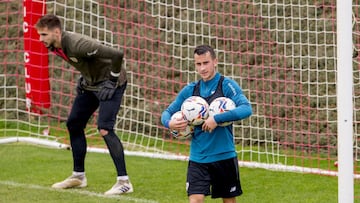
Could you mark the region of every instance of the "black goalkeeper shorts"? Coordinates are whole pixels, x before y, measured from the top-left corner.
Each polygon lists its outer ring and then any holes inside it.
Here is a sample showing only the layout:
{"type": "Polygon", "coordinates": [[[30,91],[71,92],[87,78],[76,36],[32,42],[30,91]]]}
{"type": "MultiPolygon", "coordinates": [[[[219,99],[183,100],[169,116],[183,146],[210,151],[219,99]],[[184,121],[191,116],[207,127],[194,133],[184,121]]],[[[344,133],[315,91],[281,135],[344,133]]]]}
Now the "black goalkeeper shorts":
{"type": "Polygon", "coordinates": [[[229,198],[239,196],[242,194],[239,171],[238,162],[237,157],[210,163],[200,163],[189,161],[188,167],[186,189],[189,196],[195,194],[203,194],[206,196],[211,194],[211,198],[229,198]]]}

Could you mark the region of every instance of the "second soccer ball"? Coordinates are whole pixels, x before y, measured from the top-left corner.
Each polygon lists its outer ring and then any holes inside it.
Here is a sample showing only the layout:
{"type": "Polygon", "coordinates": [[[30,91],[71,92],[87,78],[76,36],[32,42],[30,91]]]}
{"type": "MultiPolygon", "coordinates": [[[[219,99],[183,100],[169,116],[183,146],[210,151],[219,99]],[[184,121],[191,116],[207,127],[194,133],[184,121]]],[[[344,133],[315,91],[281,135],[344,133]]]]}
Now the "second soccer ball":
{"type": "MultiPolygon", "coordinates": [[[[219,97],[212,101],[209,107],[209,116],[213,116],[217,114],[223,113],[231,110],[235,108],[236,108],[236,106],[234,102],[229,98],[225,97],[219,97]]],[[[220,123],[219,126],[227,126],[233,123],[231,122],[226,122],[224,123],[220,123]]]]}
{"type": "Polygon", "coordinates": [[[186,120],[188,120],[189,124],[192,125],[196,126],[197,125],[201,125],[208,116],[208,112],[209,106],[205,99],[201,97],[197,96],[191,96],[184,101],[181,107],[181,110],[186,120]]]}

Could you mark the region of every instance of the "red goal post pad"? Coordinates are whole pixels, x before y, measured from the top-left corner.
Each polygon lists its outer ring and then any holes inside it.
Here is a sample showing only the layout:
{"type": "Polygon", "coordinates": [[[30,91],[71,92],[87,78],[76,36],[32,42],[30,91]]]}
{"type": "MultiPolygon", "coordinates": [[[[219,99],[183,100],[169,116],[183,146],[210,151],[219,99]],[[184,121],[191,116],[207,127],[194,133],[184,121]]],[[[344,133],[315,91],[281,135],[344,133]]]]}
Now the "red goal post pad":
{"type": "Polygon", "coordinates": [[[46,1],[37,1],[23,0],[23,7],[24,10],[23,15],[23,27],[24,35],[23,39],[24,43],[24,57],[25,79],[26,103],[27,109],[33,112],[37,113],[41,113],[41,108],[49,108],[51,104],[50,99],[50,84],[49,80],[48,59],[48,51],[46,47],[39,41],[39,36],[34,26],[39,18],[46,13],[46,1]]]}

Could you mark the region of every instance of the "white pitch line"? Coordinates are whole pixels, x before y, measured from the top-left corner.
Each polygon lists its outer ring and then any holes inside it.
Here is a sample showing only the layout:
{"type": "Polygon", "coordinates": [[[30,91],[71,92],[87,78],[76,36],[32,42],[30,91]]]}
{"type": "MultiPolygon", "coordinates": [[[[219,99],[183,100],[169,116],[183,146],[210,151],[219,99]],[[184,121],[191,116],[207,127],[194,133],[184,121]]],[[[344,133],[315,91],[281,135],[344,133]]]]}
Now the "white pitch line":
{"type": "Polygon", "coordinates": [[[53,191],[66,193],[77,194],[99,197],[104,198],[113,199],[126,200],[141,203],[159,203],[156,201],[152,200],[142,199],[125,196],[117,195],[109,196],[99,193],[89,191],[81,189],[65,189],[67,190],[61,189],[54,189],[50,187],[46,187],[38,185],[30,184],[19,183],[11,181],[0,181],[0,185],[5,185],[17,187],[33,189],[40,190],[53,191]]]}

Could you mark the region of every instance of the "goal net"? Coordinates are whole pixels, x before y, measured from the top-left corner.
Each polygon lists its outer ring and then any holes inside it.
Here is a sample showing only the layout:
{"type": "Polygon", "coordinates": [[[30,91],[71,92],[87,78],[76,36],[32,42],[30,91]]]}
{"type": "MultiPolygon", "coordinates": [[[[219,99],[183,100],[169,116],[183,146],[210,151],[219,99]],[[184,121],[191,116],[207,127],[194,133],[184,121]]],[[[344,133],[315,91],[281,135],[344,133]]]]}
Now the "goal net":
{"type": "MultiPolygon", "coordinates": [[[[116,130],[128,154],[186,160],[191,140],[175,140],[160,122],[161,113],[174,98],[179,90],[189,82],[199,79],[195,71],[193,61],[193,48],[201,44],[209,44],[216,48],[219,60],[218,69],[220,73],[237,81],[251,102],[253,109],[253,116],[234,125],[235,140],[240,163],[244,166],[332,175],[338,174],[334,164],[337,160],[336,31],[336,0],[323,1],[311,0],[307,1],[293,0],[274,1],[266,0],[247,0],[237,1],[203,0],[199,1],[187,0],[138,0],[114,1],[76,0],[72,1],[58,0],[54,1],[38,1],[42,6],[42,11],[59,15],[64,25],[64,29],[92,37],[105,44],[125,51],[124,67],[128,70],[128,86],[116,124],[116,130]]],[[[29,105],[27,82],[28,75],[24,60],[24,40],[37,41],[32,35],[27,39],[24,33],[24,6],[17,1],[2,1],[0,8],[1,29],[0,42],[1,69],[0,78],[0,133],[0,142],[24,141],[45,143],[58,147],[66,147],[69,142],[65,124],[75,93],[76,82],[79,72],[49,52],[48,59],[48,79],[39,80],[41,84],[50,84],[49,90],[38,90],[50,95],[48,103],[37,105],[36,109],[29,105]]],[[[354,164],[356,176],[360,171],[359,159],[360,151],[360,55],[360,0],[353,0],[353,26],[354,50],[353,54],[354,148],[354,164]]],[[[106,147],[98,134],[96,124],[96,112],[86,128],[89,150],[106,152],[106,147]]],[[[39,53],[30,47],[29,54],[39,53]]]]}

